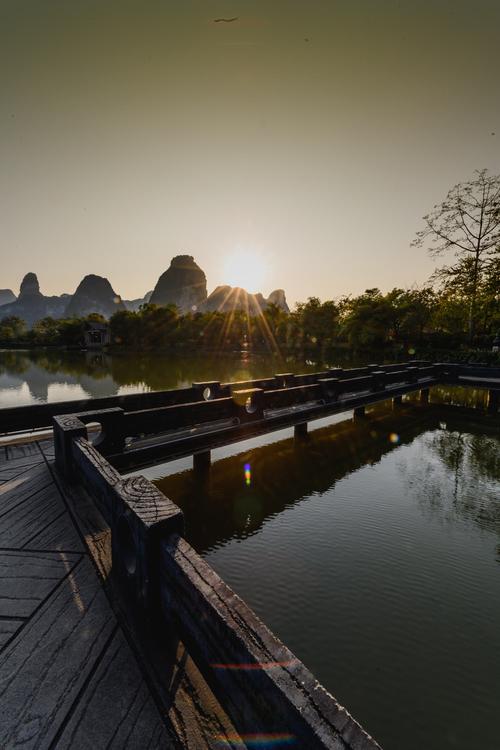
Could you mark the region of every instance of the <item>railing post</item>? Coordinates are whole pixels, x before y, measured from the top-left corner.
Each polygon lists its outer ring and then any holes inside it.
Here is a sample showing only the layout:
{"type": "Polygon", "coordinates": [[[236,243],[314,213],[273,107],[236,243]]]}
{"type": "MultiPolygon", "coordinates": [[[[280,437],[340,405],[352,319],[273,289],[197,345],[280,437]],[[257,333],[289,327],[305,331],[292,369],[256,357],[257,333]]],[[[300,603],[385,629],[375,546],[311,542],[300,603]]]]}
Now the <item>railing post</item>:
{"type": "Polygon", "coordinates": [[[335,377],[330,377],[326,378],[318,379],[318,383],[321,387],[322,394],[325,402],[330,403],[334,402],[338,400],[338,394],[339,378],[335,377]]]}
{"type": "Polygon", "coordinates": [[[410,383],[416,383],[418,379],[418,367],[414,366],[409,366],[405,368],[408,375],[408,379],[410,383]]]}
{"type": "Polygon", "coordinates": [[[73,464],[73,473],[91,494],[111,531],[112,572],[121,583],[132,603],[141,610],[151,611],[159,605],[158,579],[159,571],[159,543],[173,533],[184,533],[183,512],[148,480],[142,475],[123,478],[86,439],[74,438],[72,442],[73,464]]]}
{"type": "Polygon", "coordinates": [[[124,419],[125,413],[122,408],[118,407],[104,410],[95,414],[95,420],[101,423],[102,427],[102,433],[94,443],[95,447],[103,454],[117,453],[123,451],[125,442],[124,427],[124,419]]]}
{"type": "Polygon", "coordinates": [[[274,376],[278,389],[285,388],[293,386],[293,383],[295,376],[293,373],[279,373],[274,376]]]}
{"type": "Polygon", "coordinates": [[[294,435],[295,439],[300,440],[305,439],[308,435],[308,422],[304,422],[294,425],[294,435]]]}
{"type": "Polygon", "coordinates": [[[429,396],[430,392],[429,388],[425,388],[420,390],[420,403],[425,404],[429,403],[429,396]]]}
{"type": "Polygon", "coordinates": [[[344,368],[329,368],[328,372],[328,376],[332,378],[339,379],[343,377],[344,372],[344,368]]]}
{"type": "Polygon", "coordinates": [[[208,450],[193,454],[193,469],[196,474],[200,475],[204,475],[210,470],[211,462],[211,451],[209,450],[208,450]]]}
{"type": "Polygon", "coordinates": [[[73,440],[80,437],[87,438],[87,429],[84,423],[75,415],[61,415],[52,418],[54,437],[55,459],[56,466],[58,470],[66,479],[70,481],[74,478],[73,447],[73,440]]]}
{"type": "Polygon", "coordinates": [[[264,392],[262,388],[246,388],[248,389],[234,390],[231,395],[237,410],[237,415],[242,423],[263,419],[264,415],[263,410],[263,396],[264,392]]]}
{"type": "Polygon", "coordinates": [[[170,534],[183,532],[183,512],[169,500],[148,480],[143,476],[134,476],[120,481],[114,488],[114,516],[111,528],[113,570],[118,573],[133,600],[139,608],[150,612],[159,608],[159,546],[161,539],[167,538],[170,534]]]}
{"type": "Polygon", "coordinates": [[[218,398],[220,390],[220,381],[208,381],[204,382],[193,382],[192,385],[193,390],[198,394],[199,400],[203,400],[207,401],[216,398],[218,398]]]}
{"type": "Polygon", "coordinates": [[[372,372],[373,382],[373,391],[377,392],[378,391],[384,391],[386,386],[386,372],[382,370],[376,370],[372,372]]]}

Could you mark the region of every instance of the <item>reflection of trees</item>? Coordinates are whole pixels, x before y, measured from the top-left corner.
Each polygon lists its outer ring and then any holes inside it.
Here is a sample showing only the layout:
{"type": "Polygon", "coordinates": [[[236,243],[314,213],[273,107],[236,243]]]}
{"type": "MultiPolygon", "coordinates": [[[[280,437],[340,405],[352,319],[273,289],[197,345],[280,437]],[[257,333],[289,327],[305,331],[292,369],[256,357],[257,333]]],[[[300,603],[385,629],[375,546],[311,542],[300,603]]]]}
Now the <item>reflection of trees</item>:
{"type": "MultiPolygon", "coordinates": [[[[114,395],[120,386],[134,387],[138,390],[162,390],[190,385],[193,381],[214,380],[226,382],[266,377],[277,372],[292,371],[296,372],[317,371],[325,366],[319,361],[312,363],[276,354],[251,354],[245,351],[229,353],[186,353],[168,351],[117,352],[112,355],[105,352],[86,352],[57,349],[0,351],[0,373],[26,375],[25,379],[31,392],[41,394],[52,383],[74,384],[79,382],[90,396],[114,395]],[[100,387],[92,387],[95,381],[102,381],[100,387]],[[87,378],[82,382],[82,375],[87,378]]],[[[355,363],[334,359],[324,367],[355,363]]]]}
{"type": "Polygon", "coordinates": [[[23,374],[25,372],[29,369],[31,363],[30,358],[28,353],[24,351],[6,350],[4,351],[0,351],[0,374],[17,375],[23,374]]]}
{"type": "Polygon", "coordinates": [[[117,388],[110,374],[110,363],[107,355],[76,352],[67,352],[55,350],[31,351],[11,351],[0,352],[0,371],[18,379],[19,385],[26,383],[33,399],[46,402],[48,395],[48,387],[54,384],[71,385],[79,384],[88,395],[94,397],[113,395],[117,393],[117,388]]]}
{"type": "Polygon", "coordinates": [[[497,438],[487,435],[472,434],[453,431],[440,430],[433,440],[433,448],[450,471],[464,473],[465,469],[468,481],[475,482],[485,479],[493,481],[500,481],[500,443],[497,438]]]}
{"type": "Polygon", "coordinates": [[[285,364],[280,357],[246,355],[238,353],[231,355],[211,355],[207,353],[200,356],[194,355],[183,355],[138,353],[134,355],[115,355],[111,361],[111,373],[118,385],[143,385],[152,390],[159,390],[189,385],[194,381],[213,380],[228,381],[269,376],[275,372],[282,372],[285,364]]]}
{"type": "Polygon", "coordinates": [[[498,439],[488,438],[485,436],[473,435],[471,441],[471,465],[473,469],[484,474],[484,476],[493,481],[500,481],[500,442],[498,439]]]}
{"type": "Polygon", "coordinates": [[[473,408],[485,408],[487,399],[487,390],[461,386],[434,386],[432,390],[432,399],[434,403],[438,403],[463,406],[467,406],[473,408]]]}
{"type": "Polygon", "coordinates": [[[159,352],[120,353],[112,356],[103,352],[64,351],[60,349],[6,351],[0,352],[0,373],[23,377],[19,378],[19,384],[26,382],[32,395],[37,399],[46,400],[48,386],[52,384],[80,384],[89,396],[95,397],[117,394],[119,386],[130,386],[139,390],[160,390],[186,386],[193,382],[206,380],[235,381],[268,376],[276,372],[293,371],[300,372],[317,369],[321,365],[307,366],[298,361],[286,361],[280,356],[249,354],[245,352],[229,354],[216,354],[204,353],[199,355],[159,352]]]}
{"type": "Polygon", "coordinates": [[[438,460],[438,464],[414,462],[411,466],[407,463],[401,467],[406,476],[406,480],[417,492],[422,509],[440,518],[444,522],[451,521],[457,517],[474,522],[484,529],[500,532],[500,440],[498,436],[498,419],[491,423],[485,420],[482,428],[477,424],[471,424],[466,418],[459,427],[455,416],[453,429],[442,428],[424,436],[424,450],[438,460]],[[491,424],[491,434],[485,434],[491,424]],[[453,488],[450,494],[450,483],[453,488]]]}

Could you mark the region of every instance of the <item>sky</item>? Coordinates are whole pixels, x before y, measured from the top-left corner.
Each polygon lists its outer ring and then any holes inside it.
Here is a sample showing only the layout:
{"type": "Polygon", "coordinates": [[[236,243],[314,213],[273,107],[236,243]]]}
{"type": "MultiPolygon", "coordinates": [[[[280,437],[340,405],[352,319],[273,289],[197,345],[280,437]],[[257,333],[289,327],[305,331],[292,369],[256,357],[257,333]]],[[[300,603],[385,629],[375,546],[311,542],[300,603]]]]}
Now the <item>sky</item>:
{"type": "Polygon", "coordinates": [[[219,284],[238,282],[264,294],[283,287],[290,303],[315,295],[327,300],[369,289],[424,284],[436,262],[410,244],[425,215],[455,183],[472,178],[475,168],[500,173],[500,2],[485,0],[220,0],[0,0],[0,287],[17,291],[23,274],[35,271],[44,294],[71,293],[86,273],[108,276],[116,292],[128,299],[144,296],[177,253],[191,253],[206,273],[209,292],[219,284]],[[213,20],[237,17],[231,24],[213,20]]]}

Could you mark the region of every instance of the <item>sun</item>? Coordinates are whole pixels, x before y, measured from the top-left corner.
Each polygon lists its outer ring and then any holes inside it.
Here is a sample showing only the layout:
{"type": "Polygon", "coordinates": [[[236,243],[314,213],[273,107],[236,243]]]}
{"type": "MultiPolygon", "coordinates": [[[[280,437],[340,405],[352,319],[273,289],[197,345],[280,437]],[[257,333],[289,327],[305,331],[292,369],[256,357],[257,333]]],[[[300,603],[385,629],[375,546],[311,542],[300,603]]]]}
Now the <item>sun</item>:
{"type": "Polygon", "coordinates": [[[223,283],[235,287],[241,287],[251,293],[262,292],[263,287],[266,283],[269,271],[268,264],[263,256],[259,252],[255,251],[241,249],[237,249],[227,256],[223,265],[223,283]]]}

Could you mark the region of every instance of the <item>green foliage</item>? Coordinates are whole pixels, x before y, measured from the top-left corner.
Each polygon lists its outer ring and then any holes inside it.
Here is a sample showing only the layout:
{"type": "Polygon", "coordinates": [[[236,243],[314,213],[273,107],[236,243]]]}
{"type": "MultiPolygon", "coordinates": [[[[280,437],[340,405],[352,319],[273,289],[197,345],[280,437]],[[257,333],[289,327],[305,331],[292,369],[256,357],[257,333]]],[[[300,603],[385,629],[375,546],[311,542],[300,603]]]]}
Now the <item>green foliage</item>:
{"type": "MultiPolygon", "coordinates": [[[[458,184],[451,188],[443,202],[436,205],[432,211],[424,217],[424,229],[418,232],[413,246],[425,247],[433,257],[454,255],[455,261],[436,269],[432,278],[441,285],[441,290],[453,293],[467,303],[469,342],[473,340],[477,327],[481,325],[486,307],[491,308],[498,304],[500,256],[500,175],[494,176],[488,175],[487,170],[476,171],[475,177],[467,182],[458,184]]],[[[494,311],[488,310],[488,317],[494,311]]]]}
{"type": "Polygon", "coordinates": [[[342,332],[351,347],[356,348],[372,348],[386,345],[393,336],[394,308],[386,297],[376,288],[365,290],[365,293],[355,298],[346,298],[342,301],[341,308],[342,332]]]}
{"type": "Polygon", "coordinates": [[[29,331],[24,321],[18,318],[10,317],[0,320],[0,344],[5,345],[14,344],[35,347],[53,346],[70,347],[84,347],[84,335],[86,324],[90,322],[105,322],[104,318],[96,313],[83,318],[55,319],[51,317],[44,318],[36,322],[29,331]]]}
{"type": "MultiPolygon", "coordinates": [[[[273,353],[296,352],[311,353],[319,357],[336,348],[349,348],[356,352],[389,348],[394,352],[412,353],[426,348],[463,350],[468,349],[469,302],[467,295],[459,285],[451,284],[444,289],[434,290],[430,287],[419,289],[394,289],[385,294],[373,287],[357,297],[345,297],[336,302],[330,300],[322,302],[315,296],[297,305],[294,311],[288,314],[275,305],[269,305],[260,315],[250,316],[245,311],[193,313],[182,315],[175,306],[143,305],[138,312],[118,311],[109,320],[111,345],[115,350],[126,349],[164,351],[173,348],[212,351],[251,349],[273,353]]],[[[0,321],[0,344],[4,346],[18,345],[79,348],[85,345],[85,329],[89,322],[105,322],[101,316],[92,315],[87,318],[55,319],[48,317],[37,322],[29,332],[20,318],[9,317],[0,321]]],[[[477,297],[474,346],[488,350],[493,337],[500,328],[500,302],[495,281],[489,290],[485,287],[477,297]]]]}
{"type": "Polygon", "coordinates": [[[316,297],[310,297],[306,303],[299,303],[294,314],[296,328],[300,333],[304,347],[310,347],[311,344],[323,350],[327,347],[333,345],[338,335],[338,326],[339,312],[336,303],[330,300],[323,303],[316,297]]]}
{"type": "Polygon", "coordinates": [[[8,316],[0,320],[0,341],[6,344],[13,343],[21,339],[25,336],[27,328],[25,322],[21,318],[14,316],[8,316]]]}

